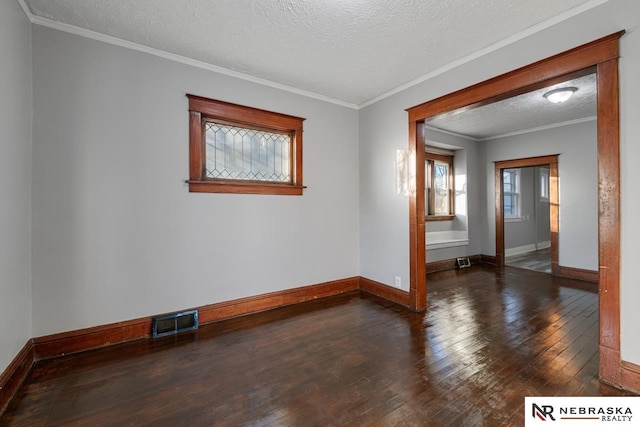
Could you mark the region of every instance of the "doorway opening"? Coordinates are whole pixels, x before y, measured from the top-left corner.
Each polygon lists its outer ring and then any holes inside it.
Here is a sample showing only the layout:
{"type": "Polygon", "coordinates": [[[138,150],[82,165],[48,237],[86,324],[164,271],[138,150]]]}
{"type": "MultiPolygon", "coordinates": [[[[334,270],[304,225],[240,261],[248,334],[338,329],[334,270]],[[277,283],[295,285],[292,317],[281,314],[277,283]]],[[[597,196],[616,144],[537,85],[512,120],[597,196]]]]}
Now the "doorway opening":
{"type": "MultiPolygon", "coordinates": [[[[599,374],[601,379],[616,385],[622,385],[620,347],[620,204],[619,87],[618,72],[619,40],[624,30],[511,72],[408,109],[409,121],[409,150],[415,153],[415,165],[425,164],[424,123],[426,119],[450,111],[465,107],[472,108],[491,103],[588,74],[595,66],[597,78],[597,142],[598,164],[598,241],[598,273],[600,293],[599,304],[599,374]]],[[[426,269],[425,194],[421,190],[425,185],[425,171],[416,166],[415,183],[416,192],[409,197],[410,249],[410,281],[409,304],[413,310],[422,311],[426,309],[427,288],[426,269]]],[[[493,262],[501,261],[496,247],[493,262]]],[[[480,254],[481,259],[491,260],[492,255],[480,254]]]]}
{"type": "Polygon", "coordinates": [[[551,274],[550,224],[549,181],[549,167],[545,166],[533,166],[503,170],[502,174],[503,190],[503,202],[505,265],[518,268],[531,270],[551,274]]]}
{"type": "Polygon", "coordinates": [[[534,220],[533,229],[527,234],[534,235],[534,250],[543,249],[548,249],[548,263],[549,273],[557,275],[559,263],[558,239],[560,230],[559,217],[559,198],[558,155],[495,162],[496,221],[496,261],[498,265],[509,264],[507,259],[508,245],[513,248],[515,244],[507,245],[506,232],[508,221],[515,217],[519,220],[515,225],[530,222],[531,217],[529,211],[533,211],[538,220],[534,220]],[[525,198],[522,170],[527,170],[531,175],[530,184],[531,188],[529,210],[524,210],[525,198]],[[540,210],[546,209],[546,214],[535,214],[537,204],[540,210]],[[539,239],[540,234],[548,236],[548,241],[539,239]],[[536,173],[544,178],[536,180],[536,173]],[[546,217],[546,224],[541,224],[546,217]]]}

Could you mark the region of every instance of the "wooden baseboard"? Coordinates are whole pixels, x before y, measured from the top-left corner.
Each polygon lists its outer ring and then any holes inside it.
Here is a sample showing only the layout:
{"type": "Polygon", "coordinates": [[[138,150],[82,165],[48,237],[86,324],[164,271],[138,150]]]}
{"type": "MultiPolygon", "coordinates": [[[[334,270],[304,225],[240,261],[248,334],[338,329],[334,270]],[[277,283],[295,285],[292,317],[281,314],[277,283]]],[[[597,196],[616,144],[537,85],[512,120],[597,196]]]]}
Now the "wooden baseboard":
{"type": "Polygon", "coordinates": [[[353,277],[344,279],[280,291],[254,296],[203,306],[199,308],[199,319],[200,323],[204,324],[258,312],[329,296],[358,290],[359,286],[359,277],[353,277]]]}
{"type": "Polygon", "coordinates": [[[427,274],[436,272],[441,271],[449,270],[457,268],[456,259],[449,259],[445,260],[430,262],[426,262],[426,270],[427,274]]]}
{"type": "Polygon", "coordinates": [[[621,372],[620,367],[620,361],[621,359],[619,351],[600,344],[599,347],[599,379],[618,387],[620,383],[620,376],[621,372]]]}
{"type": "MultiPolygon", "coordinates": [[[[457,263],[457,258],[453,258],[451,259],[443,260],[441,261],[427,262],[426,267],[427,274],[439,271],[449,270],[458,268],[457,263]]],[[[475,255],[473,256],[468,256],[469,259],[472,265],[478,265],[481,261],[481,255],[475,255]]]]}
{"type": "Polygon", "coordinates": [[[599,353],[599,376],[601,381],[609,384],[615,387],[627,390],[637,394],[640,393],[640,366],[620,359],[620,354],[617,350],[610,349],[601,345],[599,353]]]}
{"type": "Polygon", "coordinates": [[[640,395],[640,366],[624,360],[620,362],[621,367],[620,386],[625,389],[633,392],[640,395]]]}
{"type": "MultiPolygon", "coordinates": [[[[152,317],[146,317],[111,324],[38,337],[33,339],[35,351],[35,360],[42,360],[139,339],[149,337],[151,333],[152,323],[152,317]]],[[[359,286],[359,277],[353,277],[324,283],[285,290],[197,307],[200,324],[204,324],[235,317],[249,314],[346,292],[358,290],[359,286]]]]}
{"type": "Polygon", "coordinates": [[[360,291],[366,292],[397,303],[406,307],[409,307],[409,293],[405,291],[362,277],[360,277],[359,286],[360,291]]]}
{"type": "Polygon", "coordinates": [[[35,361],[33,341],[29,340],[5,370],[0,376],[0,416],[4,411],[29,373],[35,361]]]}
{"type": "MultiPolygon", "coordinates": [[[[439,271],[449,270],[457,268],[457,259],[455,258],[446,260],[433,262],[428,262],[426,265],[427,273],[431,273],[439,271]]],[[[483,264],[493,265],[493,266],[497,265],[497,257],[488,255],[480,254],[482,255],[473,255],[468,257],[472,265],[483,264]]]]}
{"type": "MultiPolygon", "coordinates": [[[[0,413],[8,404],[36,361],[42,360],[148,337],[151,333],[152,317],[147,317],[34,338],[28,342],[5,371],[0,376],[0,413]]],[[[409,293],[405,291],[362,277],[353,277],[344,279],[280,291],[202,306],[198,308],[200,322],[204,324],[253,313],[356,290],[369,293],[405,306],[409,306],[409,293]]],[[[619,353],[614,354],[601,346],[601,361],[615,358],[615,363],[601,363],[600,368],[603,381],[632,390],[640,390],[640,367],[626,362],[620,366],[619,353]],[[610,366],[621,367],[615,371],[605,370],[610,366]]],[[[495,263],[495,256],[480,255],[471,257],[472,263],[495,263]]],[[[452,260],[439,262],[444,266],[451,266],[452,260]]]]}
{"type": "Polygon", "coordinates": [[[497,257],[494,254],[493,256],[489,255],[481,254],[480,257],[480,262],[484,264],[487,264],[495,266],[498,265],[497,257]]]}
{"type": "Polygon", "coordinates": [[[557,271],[554,275],[579,280],[595,283],[599,283],[599,272],[597,271],[575,268],[562,266],[558,266],[557,271]]]}
{"type": "Polygon", "coordinates": [[[33,338],[35,354],[36,360],[44,360],[66,355],[134,340],[150,336],[152,325],[152,317],[147,317],[110,324],[76,330],[33,338]]]}

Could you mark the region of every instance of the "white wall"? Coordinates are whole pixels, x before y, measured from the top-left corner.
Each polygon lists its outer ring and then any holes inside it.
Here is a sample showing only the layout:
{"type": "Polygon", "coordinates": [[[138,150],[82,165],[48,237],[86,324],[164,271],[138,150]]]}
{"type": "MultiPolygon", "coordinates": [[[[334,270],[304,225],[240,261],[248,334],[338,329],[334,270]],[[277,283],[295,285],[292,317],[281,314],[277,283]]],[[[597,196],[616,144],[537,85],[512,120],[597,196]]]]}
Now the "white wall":
{"type": "Polygon", "coordinates": [[[484,233],[482,238],[483,254],[495,255],[495,207],[494,162],[498,161],[548,155],[559,154],[558,163],[558,174],[560,182],[559,208],[560,226],[559,243],[559,262],[561,266],[593,270],[598,270],[598,212],[597,183],[597,124],[595,120],[586,122],[498,139],[485,142],[486,192],[486,215],[487,221],[482,228],[484,233]]]}
{"type": "Polygon", "coordinates": [[[541,243],[546,242],[550,242],[551,235],[550,226],[550,202],[548,198],[544,199],[540,198],[542,185],[541,180],[542,174],[546,175],[547,191],[551,190],[548,188],[549,180],[549,167],[536,167],[534,170],[534,175],[535,183],[534,190],[536,223],[535,238],[536,242],[541,243]]]}
{"type": "Polygon", "coordinates": [[[0,373],[5,369],[31,337],[31,137],[32,97],[31,78],[31,45],[30,24],[16,1],[0,1],[0,8],[0,373]]]}
{"type": "Polygon", "coordinates": [[[357,111],[43,27],[33,26],[34,114],[33,143],[33,337],[71,330],[358,275],[358,120],[357,111]],[[188,178],[188,105],[185,92],[307,118],[304,124],[304,184],[308,186],[302,197],[189,193],[184,180],[188,178]]]}
{"type": "Polygon", "coordinates": [[[396,193],[395,180],[395,154],[398,149],[406,150],[408,134],[406,108],[403,104],[388,105],[394,99],[389,99],[370,106],[360,112],[360,169],[360,276],[393,286],[395,277],[400,275],[403,289],[409,291],[409,246],[408,197],[396,193]]]}
{"type": "MultiPolygon", "coordinates": [[[[14,2],[0,2],[0,53],[2,60],[0,110],[3,114],[0,195],[11,203],[1,204],[2,232],[0,322],[12,330],[0,332],[0,367],[7,364],[28,337],[119,320],[241,296],[358,274],[363,276],[389,284],[399,274],[408,290],[408,200],[394,193],[394,150],[407,148],[407,108],[625,28],[621,51],[622,251],[622,358],[640,365],[640,345],[634,329],[640,320],[637,304],[640,299],[640,274],[636,268],[640,225],[635,219],[640,203],[636,195],[640,173],[634,162],[640,157],[640,81],[636,78],[640,71],[640,1],[613,0],[535,34],[478,55],[476,59],[431,76],[429,80],[360,110],[359,117],[352,111],[136,53],[40,28],[33,28],[35,102],[33,196],[33,331],[27,315],[18,327],[14,315],[29,310],[29,183],[31,131],[27,122],[31,105],[23,95],[29,93],[28,25],[14,2]],[[187,174],[185,91],[307,117],[305,125],[305,183],[310,186],[302,198],[287,198],[188,194],[182,181],[187,174]]],[[[476,227],[488,222],[482,211],[476,227]]]]}
{"type": "MultiPolygon", "coordinates": [[[[621,43],[621,87],[622,213],[622,273],[621,290],[623,295],[622,316],[622,358],[640,365],[640,342],[634,334],[634,326],[640,323],[640,312],[636,309],[640,298],[640,272],[634,268],[639,253],[637,242],[640,238],[640,225],[634,220],[640,207],[636,194],[640,179],[640,169],[633,164],[640,156],[640,145],[637,140],[640,133],[640,84],[637,78],[640,73],[640,39],[638,33],[640,22],[640,3],[635,0],[611,0],[548,28],[490,51],[479,53],[477,58],[439,74],[435,73],[426,81],[366,107],[360,110],[360,182],[360,219],[361,275],[391,285],[395,274],[402,271],[407,276],[409,267],[408,248],[409,221],[408,216],[408,200],[394,193],[392,160],[395,149],[407,149],[407,114],[405,109],[526,65],[623,29],[628,30],[621,43]]],[[[482,224],[489,223],[488,218],[480,218],[482,224]]]]}
{"type": "MultiPolygon", "coordinates": [[[[460,246],[428,250],[426,254],[427,262],[434,262],[479,254],[481,249],[481,232],[477,226],[478,222],[480,206],[480,176],[481,164],[478,159],[479,154],[479,142],[470,139],[441,132],[431,129],[425,131],[427,143],[434,142],[459,147],[455,152],[454,165],[455,178],[454,180],[456,193],[455,206],[456,218],[452,221],[432,221],[426,222],[427,233],[453,230],[458,231],[466,231],[469,244],[460,246]]],[[[427,234],[427,245],[430,239],[427,234]]]]}
{"type": "Polygon", "coordinates": [[[505,250],[526,246],[530,246],[536,244],[536,236],[535,201],[536,193],[534,187],[534,167],[520,168],[520,182],[519,184],[521,217],[514,221],[505,221],[504,228],[504,242],[505,250]]]}
{"type": "MultiPolygon", "coordinates": [[[[638,337],[638,324],[640,324],[640,311],[638,307],[640,303],[640,271],[637,266],[640,255],[640,222],[637,217],[640,210],[640,197],[638,197],[640,185],[640,168],[638,164],[640,157],[640,89],[640,31],[636,30],[625,35],[621,41],[620,76],[621,150],[621,196],[622,202],[621,221],[622,225],[621,236],[621,314],[622,320],[621,329],[621,350],[623,359],[640,365],[640,341],[638,337]]],[[[635,17],[640,16],[640,8],[636,8],[635,17]]]]}

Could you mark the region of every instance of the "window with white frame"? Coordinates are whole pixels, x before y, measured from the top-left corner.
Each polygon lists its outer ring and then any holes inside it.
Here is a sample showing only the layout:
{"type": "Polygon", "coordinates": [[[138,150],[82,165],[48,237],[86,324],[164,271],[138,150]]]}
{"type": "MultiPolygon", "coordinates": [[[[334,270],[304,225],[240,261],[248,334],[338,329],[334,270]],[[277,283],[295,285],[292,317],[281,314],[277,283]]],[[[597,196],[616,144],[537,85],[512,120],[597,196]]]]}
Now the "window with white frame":
{"type": "Polygon", "coordinates": [[[549,169],[545,167],[539,168],[540,178],[539,177],[540,183],[540,202],[549,202],[549,196],[550,198],[549,191],[549,169]]]}
{"type": "Polygon", "coordinates": [[[521,214],[521,205],[520,186],[521,176],[520,169],[503,169],[503,189],[504,211],[504,215],[506,219],[513,219],[520,218],[521,214]]]}

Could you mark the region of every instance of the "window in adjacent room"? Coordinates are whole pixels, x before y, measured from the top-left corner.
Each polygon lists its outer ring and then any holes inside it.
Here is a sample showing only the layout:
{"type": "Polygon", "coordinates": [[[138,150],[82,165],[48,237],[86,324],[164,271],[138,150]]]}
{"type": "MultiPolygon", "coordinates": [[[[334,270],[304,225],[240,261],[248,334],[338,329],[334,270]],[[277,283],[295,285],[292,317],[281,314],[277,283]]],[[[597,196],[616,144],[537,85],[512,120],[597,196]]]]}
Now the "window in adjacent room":
{"type": "Polygon", "coordinates": [[[540,202],[549,202],[550,195],[549,194],[550,189],[549,184],[549,168],[545,167],[539,167],[540,187],[540,202]]]}
{"type": "Polygon", "coordinates": [[[425,198],[426,208],[426,220],[452,220],[454,217],[454,203],[453,190],[454,186],[453,171],[453,156],[447,155],[425,152],[426,184],[425,198]]]}
{"type": "Polygon", "coordinates": [[[263,194],[301,195],[304,187],[302,183],[302,123],[305,119],[192,95],[186,95],[189,99],[190,125],[190,168],[189,191],[195,192],[263,194]]]}
{"type": "Polygon", "coordinates": [[[519,219],[521,215],[520,212],[520,169],[503,169],[503,187],[504,209],[504,213],[505,219],[519,219]]]}

